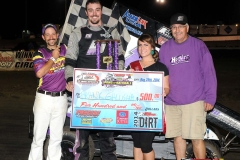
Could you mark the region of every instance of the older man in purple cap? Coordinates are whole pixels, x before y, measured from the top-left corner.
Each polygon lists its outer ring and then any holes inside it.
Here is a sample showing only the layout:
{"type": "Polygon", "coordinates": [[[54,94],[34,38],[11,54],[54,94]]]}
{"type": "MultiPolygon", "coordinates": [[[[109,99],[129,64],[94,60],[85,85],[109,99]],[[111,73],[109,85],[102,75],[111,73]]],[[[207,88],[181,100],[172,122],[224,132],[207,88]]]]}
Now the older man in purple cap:
{"type": "Polygon", "coordinates": [[[46,42],[46,46],[40,48],[34,53],[33,58],[34,68],[36,76],[39,80],[39,84],[36,91],[36,95],[34,104],[33,108],[34,118],[34,128],[33,135],[34,135],[29,156],[28,160],[42,160],[43,150],[43,143],[45,139],[48,127],[50,127],[50,139],[49,143],[48,150],[47,160],[60,160],[61,156],[61,144],[63,132],[63,126],[65,121],[67,109],[67,97],[65,91],[66,83],[65,79],[64,66],[65,61],[66,47],[64,44],[57,46],[58,37],[59,35],[56,26],[52,24],[46,24],[42,29],[42,39],[46,42]]]}
{"type": "Polygon", "coordinates": [[[189,27],[186,15],[178,13],[171,17],[170,24],[173,38],[163,44],[160,50],[160,61],[168,67],[170,78],[169,78],[171,89],[165,100],[166,128],[166,138],[174,138],[174,144],[177,160],[185,158],[186,152],[186,139],[190,139],[192,141],[194,154],[197,159],[205,159],[206,154],[206,150],[204,142],[204,137],[206,130],[206,113],[213,109],[216,98],[217,82],[212,57],[207,47],[202,40],[193,37],[188,34],[189,27]]]}

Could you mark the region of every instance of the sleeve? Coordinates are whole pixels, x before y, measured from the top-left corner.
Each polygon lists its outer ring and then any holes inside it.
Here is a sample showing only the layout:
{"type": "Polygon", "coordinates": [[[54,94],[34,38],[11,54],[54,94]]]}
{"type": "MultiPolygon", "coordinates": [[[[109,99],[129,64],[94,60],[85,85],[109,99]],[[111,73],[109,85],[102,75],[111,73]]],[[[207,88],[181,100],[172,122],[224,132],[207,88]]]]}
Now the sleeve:
{"type": "Polygon", "coordinates": [[[162,64],[163,66],[164,76],[168,76],[169,75],[169,71],[167,67],[165,66],[167,65],[162,64]]]}
{"type": "Polygon", "coordinates": [[[66,54],[67,46],[63,43],[60,45],[62,50],[63,48],[65,51],[65,56],[66,54]]]}
{"type": "Polygon", "coordinates": [[[217,91],[217,81],[216,74],[213,62],[212,57],[208,49],[204,43],[203,46],[202,45],[201,50],[203,54],[202,62],[201,63],[201,67],[203,72],[204,82],[205,82],[204,84],[205,98],[205,102],[210,103],[212,105],[214,105],[216,101],[217,91]]]}
{"type": "Polygon", "coordinates": [[[80,41],[81,37],[81,33],[79,27],[78,29],[73,31],[70,35],[68,43],[68,46],[66,54],[65,65],[65,78],[67,82],[72,81],[73,81],[73,71],[75,67],[76,69],[77,64],[77,60],[79,52],[79,48],[78,43],[80,41]]]}
{"type": "Polygon", "coordinates": [[[44,58],[42,52],[41,54],[40,50],[37,50],[34,54],[32,59],[33,59],[34,70],[36,74],[42,67],[43,67],[46,62],[44,58]]]}
{"type": "Polygon", "coordinates": [[[165,64],[164,64],[160,62],[156,62],[156,66],[158,71],[163,71],[164,72],[164,76],[168,76],[169,75],[169,71],[165,64]]]}

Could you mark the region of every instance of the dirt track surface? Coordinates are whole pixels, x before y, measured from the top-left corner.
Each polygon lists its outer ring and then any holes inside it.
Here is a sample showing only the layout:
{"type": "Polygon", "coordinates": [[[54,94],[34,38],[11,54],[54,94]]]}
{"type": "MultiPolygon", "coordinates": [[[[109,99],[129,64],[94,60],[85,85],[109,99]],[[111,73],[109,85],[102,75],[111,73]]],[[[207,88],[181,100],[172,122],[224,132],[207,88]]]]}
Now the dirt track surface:
{"type": "MultiPolygon", "coordinates": [[[[37,80],[33,72],[33,71],[24,72],[24,71],[10,71],[6,72],[0,72],[0,115],[1,119],[0,124],[0,160],[26,160],[28,156],[32,140],[28,138],[28,116],[32,114],[32,108],[34,100],[36,87],[37,85],[37,80]]],[[[230,55],[226,53],[221,55],[217,55],[213,54],[214,62],[217,74],[218,84],[218,96],[217,101],[222,104],[240,113],[240,66],[239,62],[240,56],[240,50],[238,54],[230,55]]],[[[240,158],[240,153],[234,153],[230,152],[224,156],[225,160],[236,160],[240,158]]]]}

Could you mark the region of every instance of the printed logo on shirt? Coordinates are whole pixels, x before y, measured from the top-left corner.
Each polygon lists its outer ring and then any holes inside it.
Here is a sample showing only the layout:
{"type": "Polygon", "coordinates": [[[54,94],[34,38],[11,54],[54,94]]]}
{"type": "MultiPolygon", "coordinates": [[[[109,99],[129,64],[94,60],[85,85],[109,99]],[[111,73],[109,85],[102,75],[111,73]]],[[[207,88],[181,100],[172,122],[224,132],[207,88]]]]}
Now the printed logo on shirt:
{"type": "Polygon", "coordinates": [[[190,56],[188,55],[177,55],[179,56],[172,57],[170,61],[171,65],[175,65],[181,63],[185,63],[189,62],[190,58],[190,56]]]}
{"type": "Polygon", "coordinates": [[[96,41],[92,41],[90,46],[86,54],[86,55],[91,56],[96,56],[98,54],[102,54],[104,52],[106,45],[107,44],[101,44],[99,49],[96,49],[96,45],[95,42],[96,41]],[[96,50],[99,52],[97,53],[96,54],[96,50]]]}
{"type": "Polygon", "coordinates": [[[85,37],[85,39],[91,39],[92,35],[93,34],[86,34],[85,37]]]}

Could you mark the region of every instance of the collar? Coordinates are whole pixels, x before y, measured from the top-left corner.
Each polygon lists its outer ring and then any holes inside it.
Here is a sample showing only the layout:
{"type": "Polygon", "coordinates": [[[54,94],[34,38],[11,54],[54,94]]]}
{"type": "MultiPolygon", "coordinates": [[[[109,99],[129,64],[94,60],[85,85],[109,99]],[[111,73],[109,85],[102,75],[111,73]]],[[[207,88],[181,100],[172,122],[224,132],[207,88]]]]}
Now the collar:
{"type": "MultiPolygon", "coordinates": [[[[94,31],[98,31],[102,30],[100,27],[100,26],[91,26],[88,22],[87,20],[86,26],[91,30],[94,31]]],[[[103,26],[101,27],[106,26],[102,24],[101,26],[103,26]]]]}

